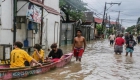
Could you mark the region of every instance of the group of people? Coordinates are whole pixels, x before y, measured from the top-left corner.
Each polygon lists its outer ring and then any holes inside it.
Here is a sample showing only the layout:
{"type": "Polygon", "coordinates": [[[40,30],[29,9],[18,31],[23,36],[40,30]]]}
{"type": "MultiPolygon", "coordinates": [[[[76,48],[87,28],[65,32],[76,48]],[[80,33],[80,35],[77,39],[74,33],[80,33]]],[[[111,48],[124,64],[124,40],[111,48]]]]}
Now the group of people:
{"type": "MultiPolygon", "coordinates": [[[[11,68],[20,67],[24,67],[26,66],[25,62],[26,62],[30,65],[32,66],[34,65],[38,65],[42,66],[42,64],[44,61],[44,56],[45,58],[44,51],[40,48],[42,47],[38,44],[35,44],[34,47],[34,51],[31,57],[26,51],[22,50],[22,48],[23,44],[20,42],[15,42],[14,45],[14,50],[11,51],[10,69],[11,68]]],[[[130,57],[132,57],[132,54],[134,50],[134,46],[136,45],[136,41],[135,41],[133,36],[134,35],[128,34],[125,35],[125,39],[123,38],[123,34],[119,34],[116,36],[113,34],[112,33],[109,37],[110,41],[110,45],[113,45],[114,43],[114,50],[115,54],[121,54],[123,51],[123,46],[125,43],[126,51],[126,55],[127,57],[129,52],[130,53],[130,57]]],[[[74,54],[74,56],[76,59],[76,61],[80,61],[81,63],[81,59],[84,51],[85,51],[86,45],[86,41],[84,37],[82,36],[82,32],[81,30],[77,30],[77,34],[75,38],[74,39],[73,43],[72,50],[74,54]]],[[[51,45],[51,49],[52,49],[49,54],[47,58],[46,56],[46,60],[51,60],[55,62],[55,61],[62,60],[63,58],[63,51],[61,49],[57,48],[57,44],[55,43],[51,45]]],[[[136,37],[139,39],[140,35],[139,37],[136,37]]],[[[137,41],[139,42],[140,42],[140,41],[137,41]]]]}
{"type": "MultiPolygon", "coordinates": [[[[34,47],[34,51],[31,57],[27,52],[22,49],[23,45],[21,42],[17,41],[18,42],[15,42],[13,47],[15,48],[11,51],[10,64],[10,68],[15,68],[20,67],[31,66],[38,65],[42,66],[43,61],[44,63],[44,59],[45,55],[44,52],[39,44],[35,44],[34,47]]],[[[74,39],[72,50],[74,54],[75,58],[76,56],[76,61],[79,61],[77,60],[81,61],[82,55],[86,47],[86,41],[84,37],[82,36],[82,32],[81,30],[77,30],[77,35],[74,39]]],[[[61,49],[57,48],[57,44],[55,43],[51,45],[51,49],[52,49],[49,54],[47,58],[46,56],[46,60],[50,61],[51,60],[55,62],[56,61],[62,60],[63,58],[63,51],[61,49]]]]}
{"type": "Polygon", "coordinates": [[[128,32],[125,36],[125,38],[123,38],[123,34],[119,34],[116,36],[113,34],[112,33],[109,37],[110,41],[110,45],[113,45],[114,43],[114,50],[115,54],[119,54],[117,53],[121,54],[123,51],[123,45],[125,44],[126,49],[125,47],[126,53],[126,55],[127,57],[129,52],[130,54],[130,56],[131,58],[134,50],[134,46],[137,44],[135,40],[134,39],[133,35],[129,33],[128,35],[128,32]]]}
{"type": "MultiPolygon", "coordinates": [[[[40,48],[42,47],[38,44],[35,44],[34,47],[34,51],[31,57],[27,52],[22,49],[23,45],[22,43],[17,41],[17,42],[14,43],[14,50],[11,51],[10,66],[10,68],[15,68],[19,67],[32,66],[38,65],[42,66],[42,64],[44,61],[44,56],[45,58],[44,51],[40,48]]],[[[56,45],[55,43],[51,45],[52,52],[51,50],[47,58],[49,60],[51,58],[56,61],[57,60],[61,60],[63,58],[63,54],[62,50],[57,48],[57,43],[56,45]]]]}

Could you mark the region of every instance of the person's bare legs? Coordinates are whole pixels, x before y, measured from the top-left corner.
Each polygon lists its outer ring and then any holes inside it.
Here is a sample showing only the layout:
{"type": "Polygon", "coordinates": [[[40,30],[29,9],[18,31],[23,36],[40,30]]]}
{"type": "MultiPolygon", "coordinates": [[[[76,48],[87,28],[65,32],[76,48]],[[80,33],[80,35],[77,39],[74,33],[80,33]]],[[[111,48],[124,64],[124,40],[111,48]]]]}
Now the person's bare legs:
{"type": "Polygon", "coordinates": [[[78,61],[78,57],[76,57],[76,61],[78,61]]]}
{"type": "Polygon", "coordinates": [[[132,53],[130,53],[130,57],[132,57],[132,53]]]}
{"type": "Polygon", "coordinates": [[[126,56],[128,56],[128,52],[126,52],[126,56]]]}
{"type": "Polygon", "coordinates": [[[79,62],[81,62],[81,58],[79,58],[79,62]]]}

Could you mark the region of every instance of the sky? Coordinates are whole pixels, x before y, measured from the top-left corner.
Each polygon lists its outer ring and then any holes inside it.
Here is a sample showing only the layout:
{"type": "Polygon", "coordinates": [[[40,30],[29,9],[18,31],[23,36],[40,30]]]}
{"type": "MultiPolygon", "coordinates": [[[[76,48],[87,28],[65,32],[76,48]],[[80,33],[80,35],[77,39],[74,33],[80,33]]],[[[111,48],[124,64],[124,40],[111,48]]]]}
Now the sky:
{"type": "Polygon", "coordinates": [[[107,4],[107,9],[109,9],[105,12],[107,12],[107,16],[109,16],[110,14],[111,21],[116,21],[116,20],[118,17],[119,12],[117,11],[120,11],[120,24],[122,19],[122,23],[123,27],[127,28],[128,27],[133,26],[131,25],[136,25],[138,17],[140,17],[140,0],[82,0],[89,5],[86,7],[91,10],[89,11],[92,11],[97,14],[93,16],[101,18],[103,18],[103,17],[105,2],[109,3],[113,2],[111,3],[121,3],[121,4],[119,7],[118,4],[114,4],[114,5],[107,4]]]}

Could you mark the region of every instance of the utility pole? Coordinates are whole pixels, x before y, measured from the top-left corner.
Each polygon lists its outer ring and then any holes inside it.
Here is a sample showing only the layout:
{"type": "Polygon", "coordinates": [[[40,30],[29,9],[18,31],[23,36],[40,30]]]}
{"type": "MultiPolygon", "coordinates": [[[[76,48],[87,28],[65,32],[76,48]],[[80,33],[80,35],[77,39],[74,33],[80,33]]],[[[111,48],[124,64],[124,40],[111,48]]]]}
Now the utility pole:
{"type": "Polygon", "coordinates": [[[17,0],[13,0],[14,5],[13,10],[14,10],[13,13],[13,20],[14,18],[13,23],[14,23],[13,28],[13,43],[17,42],[16,41],[16,24],[17,20],[16,22],[17,12],[17,0]]]}
{"type": "Polygon", "coordinates": [[[110,20],[110,14],[109,17],[109,36],[110,34],[110,27],[111,29],[110,20]]]}
{"type": "Polygon", "coordinates": [[[118,28],[120,31],[120,23],[119,22],[120,12],[119,10],[118,17],[118,28]]]}
{"type": "Polygon", "coordinates": [[[104,25],[104,21],[106,10],[106,1],[105,3],[104,12],[103,16],[102,27],[102,32],[103,30],[104,25]]]}
{"type": "Polygon", "coordinates": [[[121,19],[121,23],[120,28],[122,32],[122,23],[123,19],[121,19]]]}
{"type": "Polygon", "coordinates": [[[105,2],[104,12],[103,16],[102,27],[102,31],[104,26],[105,20],[104,22],[106,10],[107,9],[106,5],[109,4],[111,5],[116,4],[120,5],[122,3],[107,3],[105,2]]]}
{"type": "MultiPolygon", "coordinates": [[[[104,21],[104,25],[108,24],[107,23],[108,17],[107,19],[107,14],[106,12],[106,17],[104,21]]],[[[105,26],[105,32],[104,33],[106,37],[106,33],[107,31],[105,26]]]]}
{"type": "Polygon", "coordinates": [[[105,26],[108,22],[108,17],[106,12],[106,17],[105,26]]]}

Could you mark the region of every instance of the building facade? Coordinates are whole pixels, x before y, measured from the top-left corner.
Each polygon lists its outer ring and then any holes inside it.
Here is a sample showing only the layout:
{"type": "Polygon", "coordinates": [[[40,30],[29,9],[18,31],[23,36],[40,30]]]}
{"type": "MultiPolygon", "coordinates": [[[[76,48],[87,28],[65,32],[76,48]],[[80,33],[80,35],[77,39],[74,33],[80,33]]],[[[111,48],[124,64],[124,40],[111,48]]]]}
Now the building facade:
{"type": "Polygon", "coordinates": [[[42,45],[44,49],[46,49],[45,51],[49,48],[52,43],[56,43],[59,45],[60,21],[60,13],[59,4],[59,0],[0,0],[1,7],[0,8],[1,11],[0,12],[1,19],[0,20],[1,24],[0,25],[0,44],[8,44],[13,45],[14,39],[14,37],[16,41],[20,41],[24,44],[24,48],[28,49],[33,47],[37,43],[42,45]],[[16,36],[14,33],[14,23],[16,27],[16,36]],[[15,15],[14,10],[16,10],[16,14],[15,15]],[[13,36],[15,35],[16,37],[13,36]]]}

